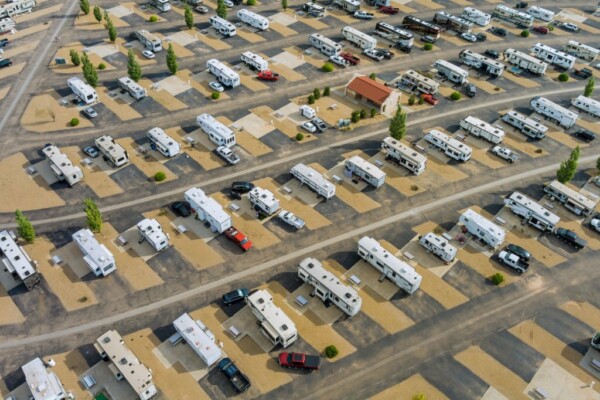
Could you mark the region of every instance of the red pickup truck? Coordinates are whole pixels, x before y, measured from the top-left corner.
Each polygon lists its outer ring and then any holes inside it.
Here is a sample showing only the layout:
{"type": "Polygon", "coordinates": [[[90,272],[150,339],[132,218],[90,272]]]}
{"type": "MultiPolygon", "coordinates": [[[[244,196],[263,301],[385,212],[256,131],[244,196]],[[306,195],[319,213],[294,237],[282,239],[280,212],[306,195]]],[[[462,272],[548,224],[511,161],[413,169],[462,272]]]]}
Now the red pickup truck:
{"type": "Polygon", "coordinates": [[[343,52],[339,54],[340,56],[341,57],[347,61],[348,61],[349,64],[354,65],[358,65],[360,62],[360,58],[357,57],[350,53],[344,52],[343,52]]]}
{"type": "Polygon", "coordinates": [[[264,70],[259,72],[257,76],[259,80],[270,81],[278,81],[280,75],[269,70],[264,70]]]}
{"type": "Polygon", "coordinates": [[[245,251],[249,250],[253,247],[253,243],[246,237],[246,235],[241,232],[234,227],[226,229],[224,233],[225,233],[226,237],[235,243],[241,248],[245,251]]]}
{"type": "Polygon", "coordinates": [[[288,368],[308,370],[315,370],[319,369],[320,363],[320,357],[317,356],[307,355],[303,353],[286,352],[282,352],[279,356],[278,362],[281,367],[288,368]]]}
{"type": "Polygon", "coordinates": [[[395,8],[390,6],[381,6],[380,9],[381,12],[386,14],[390,14],[394,15],[399,13],[399,8],[395,8]]]}

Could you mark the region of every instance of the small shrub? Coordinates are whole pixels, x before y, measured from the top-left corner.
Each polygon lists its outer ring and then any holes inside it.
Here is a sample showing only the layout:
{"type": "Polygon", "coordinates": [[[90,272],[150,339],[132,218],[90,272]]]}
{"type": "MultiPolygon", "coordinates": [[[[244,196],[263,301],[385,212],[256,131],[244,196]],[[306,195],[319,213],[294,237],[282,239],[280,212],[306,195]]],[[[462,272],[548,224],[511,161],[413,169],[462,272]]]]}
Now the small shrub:
{"type": "Polygon", "coordinates": [[[77,300],[81,303],[84,303],[88,301],[88,297],[86,296],[84,296],[80,298],[77,300]]]}
{"type": "Polygon", "coordinates": [[[154,23],[152,22],[157,22],[158,20],[158,16],[154,15],[153,15],[149,17],[149,22],[154,23]]]}
{"type": "Polygon", "coordinates": [[[419,97],[418,102],[419,105],[423,105],[425,102],[424,98],[423,97],[419,97]]]}
{"type": "Polygon", "coordinates": [[[334,67],[333,64],[329,63],[325,63],[322,67],[322,71],[327,73],[330,72],[334,71],[334,67]]]}
{"type": "Polygon", "coordinates": [[[362,119],[366,119],[367,117],[367,111],[363,109],[361,109],[360,112],[360,118],[362,119]]]}
{"type": "Polygon", "coordinates": [[[569,79],[569,75],[566,73],[560,73],[558,77],[558,81],[563,82],[567,82],[569,79]]]}
{"type": "Polygon", "coordinates": [[[328,86],[324,88],[322,96],[323,95],[325,97],[330,95],[330,86],[329,88],[328,86]]]}
{"type": "Polygon", "coordinates": [[[433,45],[430,43],[426,43],[427,44],[424,44],[423,48],[425,49],[423,50],[429,51],[433,49],[433,45]]]}
{"type": "Polygon", "coordinates": [[[296,138],[297,141],[302,141],[304,139],[304,135],[301,133],[297,133],[296,138]]]}
{"type": "Polygon", "coordinates": [[[254,6],[256,4],[256,0],[247,0],[247,3],[245,3],[249,6],[254,6]]]}
{"type": "Polygon", "coordinates": [[[164,181],[166,178],[166,174],[164,172],[160,171],[154,175],[154,177],[155,181],[160,182],[164,181]]]}
{"type": "Polygon", "coordinates": [[[220,98],[220,93],[215,91],[213,93],[212,91],[211,98],[214,100],[216,100],[220,98]]]}
{"type": "Polygon", "coordinates": [[[309,95],[307,101],[308,99],[308,104],[314,104],[315,102],[315,98],[314,94],[310,94],[312,95],[309,95]]]}
{"type": "Polygon", "coordinates": [[[443,229],[439,226],[436,226],[433,231],[436,235],[442,235],[444,233],[443,229]]]}
{"type": "Polygon", "coordinates": [[[102,63],[101,62],[98,66],[99,71],[100,70],[102,70],[106,69],[106,64],[102,63]]]}
{"type": "Polygon", "coordinates": [[[422,393],[419,393],[415,394],[412,398],[412,400],[426,400],[426,398],[424,394],[422,393]]]}
{"type": "Polygon", "coordinates": [[[534,152],[538,154],[541,154],[543,151],[543,149],[539,148],[537,148],[534,152]]]}
{"type": "Polygon", "coordinates": [[[72,118],[70,122],[70,125],[73,127],[78,126],[80,122],[78,118],[72,118]]]}
{"type": "Polygon", "coordinates": [[[528,37],[529,37],[530,33],[528,30],[523,30],[520,34],[520,36],[525,38],[528,37]]]}
{"type": "Polygon", "coordinates": [[[409,97],[408,101],[408,105],[410,106],[414,105],[417,100],[416,96],[413,94],[409,97]]]}
{"type": "Polygon", "coordinates": [[[360,113],[359,111],[353,111],[351,114],[351,121],[352,123],[356,123],[360,121],[361,118],[360,113]]]}
{"type": "Polygon", "coordinates": [[[503,274],[498,272],[498,273],[493,274],[490,278],[491,282],[495,285],[499,285],[503,283],[505,279],[503,274]]]}
{"type": "Polygon", "coordinates": [[[332,358],[336,357],[339,353],[339,352],[335,345],[330,345],[325,348],[325,356],[328,358],[332,358]]]}
{"type": "Polygon", "coordinates": [[[375,74],[377,73],[371,73],[369,76],[370,79],[372,80],[376,80],[377,75],[375,74]]]}
{"type": "Polygon", "coordinates": [[[500,87],[496,87],[495,86],[494,91],[499,91],[502,89],[500,87]]]}
{"type": "Polygon", "coordinates": [[[547,26],[547,27],[549,31],[553,31],[555,29],[554,25],[550,24],[548,25],[547,26]]]}
{"type": "Polygon", "coordinates": [[[316,88],[313,90],[313,94],[315,99],[316,100],[320,99],[321,95],[320,89],[316,88]]]}
{"type": "Polygon", "coordinates": [[[370,111],[370,117],[373,118],[377,115],[377,110],[373,108],[370,111]]]}
{"type": "Polygon", "coordinates": [[[416,185],[411,185],[411,190],[414,191],[418,191],[419,189],[420,188],[416,185]]]}
{"type": "Polygon", "coordinates": [[[462,97],[460,92],[456,91],[450,95],[450,98],[455,101],[462,99],[460,98],[462,97]]]}

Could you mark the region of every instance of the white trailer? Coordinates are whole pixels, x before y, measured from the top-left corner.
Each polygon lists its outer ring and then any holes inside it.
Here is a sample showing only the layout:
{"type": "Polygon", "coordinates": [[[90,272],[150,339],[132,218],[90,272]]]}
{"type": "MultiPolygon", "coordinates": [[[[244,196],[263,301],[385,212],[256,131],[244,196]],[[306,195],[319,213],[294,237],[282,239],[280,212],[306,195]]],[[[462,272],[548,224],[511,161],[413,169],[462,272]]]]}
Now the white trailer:
{"type": "Polygon", "coordinates": [[[301,185],[305,185],[318,194],[326,199],[332,198],[335,194],[335,186],[331,183],[320,173],[314,169],[301,163],[299,163],[290,169],[290,173],[301,182],[301,185]]]}
{"type": "Polygon", "coordinates": [[[272,215],[278,211],[280,207],[279,201],[274,195],[271,191],[258,187],[254,187],[248,194],[249,201],[255,209],[261,210],[268,215],[272,215]]]}
{"type": "Polygon", "coordinates": [[[72,77],[67,80],[67,84],[74,94],[82,101],[86,104],[92,104],[98,100],[98,96],[95,89],[89,85],[83,82],[80,78],[76,77],[72,77]]]}
{"type": "Polygon", "coordinates": [[[465,7],[462,14],[462,18],[473,22],[478,25],[483,26],[488,25],[491,19],[491,15],[471,7],[465,7]]]}
{"type": "Polygon", "coordinates": [[[309,257],[300,261],[298,268],[298,276],[300,279],[314,288],[313,294],[326,303],[330,302],[334,304],[350,317],[356,315],[360,310],[362,303],[362,299],[353,288],[343,283],[332,273],[323,267],[323,265],[315,258],[309,257]]]}
{"type": "Polygon", "coordinates": [[[457,253],[456,247],[452,246],[446,238],[437,235],[432,232],[426,234],[419,237],[419,244],[432,253],[447,263],[453,262],[456,257],[457,253]]]}
{"type": "Polygon", "coordinates": [[[555,13],[549,10],[536,6],[531,6],[526,12],[535,18],[548,22],[552,21],[555,15],[555,13]]]}
{"type": "Polygon", "coordinates": [[[410,148],[399,141],[391,137],[385,137],[381,144],[382,149],[387,152],[386,160],[390,161],[411,171],[413,174],[418,175],[424,171],[426,167],[427,157],[410,148]]]}
{"type": "Polygon", "coordinates": [[[154,52],[158,52],[162,50],[162,41],[156,36],[152,34],[146,30],[140,30],[135,32],[134,31],[134,36],[139,40],[141,44],[149,50],[154,52]]]}
{"type": "Polygon", "coordinates": [[[573,67],[576,60],[574,56],[570,55],[546,45],[538,43],[533,46],[531,50],[536,57],[546,62],[567,70],[573,67]]]}
{"type": "Polygon", "coordinates": [[[154,6],[155,7],[160,11],[162,12],[166,12],[171,10],[171,5],[169,1],[170,0],[149,0],[150,5],[154,6]]]}
{"type": "Polygon", "coordinates": [[[240,9],[237,14],[238,18],[243,22],[253,27],[263,31],[269,28],[269,20],[265,17],[253,12],[246,9],[240,9]]]}
{"type": "Polygon", "coordinates": [[[212,15],[208,20],[211,26],[218,32],[226,37],[230,37],[235,36],[237,32],[235,25],[224,19],[216,15],[212,15]]]}
{"type": "Polygon", "coordinates": [[[576,122],[578,118],[578,114],[567,109],[543,97],[537,96],[530,101],[531,107],[538,113],[542,115],[547,119],[553,120],[559,125],[569,130],[576,122]]]}
{"type": "Polygon", "coordinates": [[[368,49],[372,49],[377,47],[377,39],[362,32],[350,26],[345,26],[341,31],[344,38],[351,43],[359,47],[364,50],[368,49]]]}
{"type": "Polygon", "coordinates": [[[433,22],[448,29],[461,33],[471,33],[473,27],[473,23],[467,20],[450,14],[444,11],[437,11],[434,16],[433,22]]]}
{"type": "Polygon", "coordinates": [[[460,85],[464,84],[468,82],[468,72],[457,66],[451,63],[444,60],[439,60],[434,63],[434,67],[439,75],[448,80],[452,82],[460,85]]]}
{"type": "Polygon", "coordinates": [[[359,156],[354,156],[345,161],[345,170],[349,171],[350,173],[358,176],[369,184],[377,188],[383,185],[385,181],[386,174],[380,169],[374,165],[365,160],[359,156]]]}
{"type": "Polygon", "coordinates": [[[51,145],[44,148],[43,151],[44,155],[49,159],[51,169],[55,176],[61,181],[66,181],[71,187],[83,179],[83,173],[78,166],[74,166],[67,156],[63,153],[60,152],[59,148],[53,145],[51,145]]]}
{"type": "Polygon", "coordinates": [[[571,104],[575,107],[583,111],[584,112],[596,117],[600,117],[600,101],[595,100],[591,98],[581,95],[574,99],[573,99],[571,104]]]}
{"type": "Polygon", "coordinates": [[[600,50],[590,46],[571,40],[563,47],[563,51],[568,54],[575,56],[590,62],[594,61],[600,53],[600,50]]]}
{"type": "Polygon", "coordinates": [[[233,88],[240,85],[240,77],[237,73],[227,66],[216,59],[209,59],[207,62],[207,67],[210,73],[214,75],[217,79],[220,82],[226,86],[229,86],[233,88]]]}
{"type": "Polygon", "coordinates": [[[150,129],[147,133],[147,137],[149,140],[163,156],[171,158],[177,155],[181,152],[181,147],[179,143],[170,136],[166,134],[164,130],[158,127],[150,129]]]}
{"type": "Polygon", "coordinates": [[[506,234],[505,230],[469,208],[459,218],[459,222],[463,224],[468,232],[480,240],[487,245],[495,249],[500,246],[504,242],[506,234]]]}
{"type": "Polygon", "coordinates": [[[0,18],[0,33],[4,33],[12,30],[15,26],[16,25],[13,19],[6,17],[4,18],[0,18]]]}
{"type": "Polygon", "coordinates": [[[146,97],[147,93],[146,89],[141,86],[130,78],[128,77],[123,77],[118,79],[118,84],[120,88],[126,91],[136,100],[140,100],[146,97]]]}
{"type": "Polygon", "coordinates": [[[527,54],[511,48],[504,50],[504,59],[511,64],[530,72],[539,75],[545,74],[548,64],[534,57],[527,54]]]}
{"type": "Polygon", "coordinates": [[[189,314],[184,313],[173,322],[173,326],[185,342],[199,357],[209,367],[217,362],[222,356],[221,348],[216,343],[215,337],[201,321],[197,320],[193,320],[189,314]]]}
{"type": "Polygon", "coordinates": [[[503,63],[497,61],[480,54],[467,49],[464,49],[459,54],[459,59],[466,65],[488,74],[493,77],[497,77],[501,76],[504,71],[505,67],[503,63]]]}
{"type": "Polygon", "coordinates": [[[104,135],[95,139],[95,145],[107,160],[116,168],[125,165],[129,162],[128,154],[126,150],[119,144],[114,141],[113,138],[107,135],[104,135]]]}
{"type": "Polygon", "coordinates": [[[247,51],[241,54],[241,61],[247,65],[253,70],[260,71],[267,70],[269,66],[268,61],[259,55],[251,52],[247,51]]]}
{"type": "Polygon", "coordinates": [[[309,36],[309,40],[310,44],[319,50],[319,51],[328,56],[334,55],[338,55],[342,50],[343,46],[340,44],[318,33],[314,33],[309,36]]]}
{"type": "Polygon", "coordinates": [[[168,248],[169,244],[169,239],[168,235],[164,233],[160,224],[156,219],[151,219],[145,218],[136,225],[141,236],[140,241],[147,241],[157,252],[162,251],[168,248]]]}
{"type": "Polygon", "coordinates": [[[534,17],[531,15],[508,7],[504,5],[500,4],[495,9],[492,16],[502,19],[506,20],[515,24],[520,27],[529,28],[533,25],[534,17]]]}
{"type": "Polygon", "coordinates": [[[451,137],[440,131],[434,129],[424,136],[425,140],[444,152],[447,155],[455,160],[465,162],[469,160],[472,154],[472,149],[465,144],[451,137]]]}
{"type": "Polygon", "coordinates": [[[14,280],[23,282],[27,289],[31,290],[43,283],[37,267],[37,263],[33,261],[23,247],[18,244],[16,234],[11,231],[5,230],[0,232],[0,263],[5,271],[9,273],[14,280]]]}
{"type": "Polygon", "coordinates": [[[517,112],[512,110],[504,114],[501,119],[508,124],[516,128],[525,135],[534,139],[542,139],[545,137],[548,130],[548,127],[535,120],[517,112]]]}
{"type": "Polygon", "coordinates": [[[418,290],[422,281],[422,276],[416,272],[414,268],[405,262],[400,260],[388,251],[376,240],[370,237],[364,236],[358,242],[358,255],[382,273],[386,277],[408,294],[413,294],[418,290]]]}
{"type": "Polygon", "coordinates": [[[560,221],[560,217],[548,210],[544,207],[527,196],[515,190],[509,197],[504,199],[505,205],[515,214],[522,217],[529,224],[542,231],[553,231],[560,221]]]}
{"type": "Polygon", "coordinates": [[[333,0],[333,5],[335,5],[350,13],[354,13],[356,11],[360,10],[360,4],[361,4],[360,0],[333,0]]]}
{"type": "MultiPolygon", "coordinates": [[[[31,394],[29,397],[25,392],[21,398],[25,398],[33,400],[60,400],[65,399],[71,394],[65,390],[58,376],[48,368],[40,358],[35,358],[21,367],[26,381],[26,386],[31,394]]],[[[16,398],[11,395],[8,399],[12,398],[16,398]]]]}
{"type": "Polygon", "coordinates": [[[235,133],[229,128],[217,120],[209,114],[201,114],[196,119],[198,126],[208,135],[210,140],[218,146],[233,147],[236,143],[235,133]]]}
{"type": "Polygon", "coordinates": [[[189,203],[195,214],[195,218],[200,221],[209,223],[212,231],[215,232],[222,233],[233,226],[230,215],[226,213],[218,202],[212,198],[207,196],[204,191],[198,188],[191,188],[184,193],[184,198],[189,203]]]}
{"type": "Polygon", "coordinates": [[[11,3],[0,5],[0,18],[8,17],[11,18],[19,15],[24,13],[31,12],[32,8],[36,5],[36,0],[18,0],[11,3]]]}
{"type": "Polygon", "coordinates": [[[306,12],[308,15],[316,18],[320,18],[325,16],[326,12],[325,8],[315,3],[311,2],[307,3],[302,6],[302,10],[306,12]]]}
{"type": "Polygon", "coordinates": [[[84,256],[84,260],[92,272],[97,276],[106,276],[115,271],[116,269],[116,263],[113,255],[104,244],[100,244],[89,229],[81,229],[73,234],[72,238],[84,256]]]}
{"type": "Polygon", "coordinates": [[[413,90],[434,95],[438,93],[439,89],[439,82],[422,75],[417,72],[412,70],[408,70],[402,75],[400,79],[401,83],[405,86],[411,85],[413,90]]]}
{"type": "Polygon", "coordinates": [[[577,215],[589,216],[595,212],[595,208],[598,201],[597,197],[593,200],[587,197],[573,189],[563,184],[556,180],[544,186],[544,192],[549,196],[551,200],[557,199],[563,206],[577,215]]]}
{"type": "Polygon", "coordinates": [[[386,22],[381,21],[376,23],[376,28],[374,33],[392,42],[408,48],[412,47],[414,43],[414,35],[410,32],[403,29],[398,28],[386,22]]]}
{"type": "Polygon", "coordinates": [[[473,135],[479,137],[488,141],[494,144],[498,144],[501,143],[505,135],[503,130],[477,118],[469,116],[460,121],[459,125],[463,129],[473,135]]]}
{"type": "Polygon", "coordinates": [[[285,348],[289,347],[297,340],[298,336],[296,327],[292,320],[278,307],[274,304],[272,295],[265,289],[258,290],[246,297],[246,302],[253,314],[257,317],[259,324],[259,330],[275,345],[281,344],[285,348]]]}

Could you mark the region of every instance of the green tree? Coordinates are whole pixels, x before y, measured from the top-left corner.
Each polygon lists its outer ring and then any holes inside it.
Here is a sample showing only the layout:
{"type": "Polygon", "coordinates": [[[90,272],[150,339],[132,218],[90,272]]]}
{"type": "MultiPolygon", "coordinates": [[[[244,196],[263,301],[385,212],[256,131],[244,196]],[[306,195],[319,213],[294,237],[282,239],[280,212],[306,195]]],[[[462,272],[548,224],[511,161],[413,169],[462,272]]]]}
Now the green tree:
{"type": "Polygon", "coordinates": [[[433,45],[430,43],[425,43],[423,47],[425,49],[423,50],[429,51],[433,49],[433,45]]]}
{"type": "Polygon", "coordinates": [[[596,168],[600,173],[600,157],[599,157],[596,162],[596,168]]]}
{"type": "Polygon", "coordinates": [[[286,9],[287,11],[288,5],[288,0],[281,0],[281,5],[285,12],[286,9]]]}
{"type": "Polygon", "coordinates": [[[227,8],[224,2],[224,0],[218,0],[217,4],[216,13],[219,17],[226,19],[227,15],[227,8]]]}
{"type": "Polygon", "coordinates": [[[256,4],[256,0],[247,0],[247,1],[246,5],[249,6],[254,6],[256,4]]]}
{"type": "Polygon", "coordinates": [[[375,74],[374,72],[370,74],[369,77],[371,80],[376,80],[376,75],[377,77],[376,72],[375,74]]]}
{"type": "Polygon", "coordinates": [[[106,29],[108,29],[109,23],[112,23],[112,21],[107,11],[105,10],[103,14],[104,20],[105,20],[105,24],[104,25],[106,29]]]}
{"type": "Polygon", "coordinates": [[[391,119],[389,127],[390,136],[397,140],[401,140],[406,134],[406,127],[407,115],[403,110],[399,106],[393,118],[391,119]]]}
{"type": "Polygon", "coordinates": [[[374,108],[373,107],[370,111],[370,117],[373,118],[377,115],[377,110],[374,108]]]}
{"type": "Polygon", "coordinates": [[[360,112],[360,118],[362,119],[366,119],[368,114],[367,115],[367,111],[365,109],[361,109],[360,112]]]}
{"type": "Polygon", "coordinates": [[[194,16],[192,10],[189,6],[190,5],[186,5],[184,9],[184,17],[186,25],[189,29],[192,29],[194,25],[194,16]]]}
{"type": "Polygon", "coordinates": [[[82,63],[81,62],[78,52],[74,49],[71,49],[69,53],[70,55],[71,62],[76,66],[78,66],[82,63]]]}
{"type": "Polygon", "coordinates": [[[82,12],[86,15],[88,15],[90,11],[90,5],[88,0],[80,0],[80,8],[82,12]]]}
{"type": "Polygon", "coordinates": [[[351,116],[351,121],[352,123],[356,123],[360,121],[361,117],[360,115],[360,111],[352,111],[351,116]]]}
{"type": "Polygon", "coordinates": [[[505,279],[503,274],[498,272],[490,276],[490,278],[491,282],[495,285],[499,285],[504,282],[505,279]]]}
{"type": "Polygon", "coordinates": [[[85,210],[87,224],[90,230],[94,232],[100,232],[102,227],[102,216],[100,211],[95,203],[92,198],[88,198],[84,200],[84,212],[85,210]]]}
{"type": "Polygon", "coordinates": [[[408,101],[408,105],[411,106],[415,104],[417,100],[416,96],[413,94],[409,97],[408,101]]]}
{"type": "Polygon", "coordinates": [[[169,46],[167,50],[166,60],[168,68],[171,73],[171,74],[175,75],[178,69],[177,59],[172,43],[169,43],[169,46]]]}
{"type": "Polygon", "coordinates": [[[566,73],[560,73],[558,76],[558,81],[563,82],[567,82],[569,79],[569,75],[566,73]]]}
{"type": "Polygon", "coordinates": [[[339,353],[339,352],[335,345],[330,345],[326,347],[324,352],[327,358],[332,358],[336,357],[339,353]]]}
{"type": "Polygon", "coordinates": [[[313,90],[313,94],[315,99],[316,100],[320,99],[321,95],[320,89],[316,88],[313,90]]]}
{"type": "Polygon", "coordinates": [[[462,99],[460,98],[462,97],[460,92],[456,91],[455,90],[452,94],[451,92],[450,98],[455,101],[462,99]]]}
{"type": "Polygon", "coordinates": [[[559,168],[556,173],[557,179],[561,183],[565,184],[571,181],[574,177],[576,173],[578,162],[580,155],[580,149],[578,145],[571,153],[569,159],[561,163],[559,168]]]}
{"type": "Polygon", "coordinates": [[[310,104],[314,104],[315,102],[315,98],[314,94],[310,94],[307,99],[309,105],[310,104]]]}
{"type": "Polygon", "coordinates": [[[520,36],[525,38],[529,37],[530,33],[528,30],[523,30],[520,34],[520,36]]]}
{"type": "Polygon", "coordinates": [[[218,100],[220,97],[220,93],[215,91],[213,93],[212,91],[211,98],[214,100],[218,100]]]}
{"type": "Polygon", "coordinates": [[[35,230],[33,226],[27,217],[23,215],[21,211],[17,209],[15,212],[15,216],[17,225],[17,231],[19,235],[29,243],[33,243],[36,235],[35,230]]]}
{"type": "Polygon", "coordinates": [[[331,72],[335,69],[334,68],[333,64],[327,62],[322,66],[322,70],[325,72],[331,72]]]}
{"type": "Polygon", "coordinates": [[[128,58],[127,71],[128,75],[133,81],[138,82],[142,75],[141,67],[137,60],[136,56],[133,49],[128,49],[128,58]]]}
{"type": "Polygon", "coordinates": [[[165,180],[166,178],[166,174],[164,172],[160,171],[154,175],[154,177],[157,182],[161,182],[165,180]]]}
{"type": "Polygon", "coordinates": [[[94,6],[93,11],[94,16],[97,21],[100,22],[102,21],[102,17],[103,18],[101,9],[97,6],[94,6]]]}
{"type": "Polygon", "coordinates": [[[82,65],[83,74],[86,81],[91,87],[96,87],[98,82],[98,75],[95,67],[90,61],[86,53],[84,52],[81,59],[82,65]]]}
{"type": "Polygon", "coordinates": [[[328,86],[324,88],[323,92],[323,96],[325,97],[330,95],[330,86],[329,88],[328,86]]]}
{"type": "Polygon", "coordinates": [[[584,94],[582,94],[586,97],[591,97],[593,93],[595,86],[595,80],[593,76],[592,76],[589,78],[584,90],[584,94]]]}
{"type": "Polygon", "coordinates": [[[107,26],[109,38],[111,42],[115,42],[116,39],[118,35],[117,34],[116,27],[115,29],[113,22],[112,24],[112,20],[110,20],[107,22],[107,26]]]}

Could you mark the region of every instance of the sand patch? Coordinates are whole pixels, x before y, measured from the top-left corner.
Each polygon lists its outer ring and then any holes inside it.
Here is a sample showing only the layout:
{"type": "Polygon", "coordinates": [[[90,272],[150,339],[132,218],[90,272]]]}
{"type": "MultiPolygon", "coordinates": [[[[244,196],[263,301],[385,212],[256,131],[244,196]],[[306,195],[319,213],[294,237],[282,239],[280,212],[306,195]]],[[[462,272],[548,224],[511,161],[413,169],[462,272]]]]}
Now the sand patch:
{"type": "MultiPolygon", "coordinates": [[[[70,51],[74,50],[81,56],[84,51],[84,46],[78,42],[74,42],[59,48],[50,65],[53,71],[57,73],[73,75],[80,74],[82,70],[82,66],[76,66],[71,62],[70,51]],[[54,60],[57,58],[63,58],[66,62],[66,64],[56,64],[54,60]]],[[[101,75],[102,72],[98,70],[98,66],[101,62],[106,65],[106,70],[113,70],[116,68],[104,60],[98,53],[94,52],[94,47],[98,47],[100,49],[102,45],[97,45],[87,49],[86,53],[90,61],[101,75]]],[[[102,50],[98,51],[102,54],[102,50]]]]}
{"type": "Polygon", "coordinates": [[[33,51],[36,49],[40,41],[38,39],[37,41],[33,41],[22,44],[16,47],[8,48],[9,49],[4,49],[3,58],[12,58],[20,54],[33,51]]]}
{"type": "Polygon", "coordinates": [[[469,267],[480,274],[487,280],[492,275],[499,272],[503,274],[505,278],[505,284],[507,285],[516,281],[520,278],[513,273],[511,269],[509,269],[501,264],[492,262],[489,257],[475,249],[472,246],[468,245],[463,248],[459,248],[458,251],[457,258],[469,267]]]}
{"type": "Polygon", "coordinates": [[[2,285],[0,285],[0,308],[2,311],[0,314],[0,326],[18,324],[22,323],[26,320],[24,316],[8,294],[2,285]]]}
{"type": "Polygon", "coordinates": [[[484,91],[490,94],[496,94],[503,93],[506,91],[505,90],[486,80],[480,79],[476,77],[472,76],[469,77],[469,82],[474,84],[479,88],[484,91]]]}
{"type": "Polygon", "coordinates": [[[539,83],[531,79],[526,78],[514,75],[514,74],[509,71],[507,71],[501,76],[504,78],[526,88],[533,88],[538,87],[541,85],[539,83]]]}
{"type": "Polygon", "coordinates": [[[285,37],[296,35],[298,34],[295,30],[291,29],[284,25],[280,23],[276,22],[270,22],[269,27],[276,32],[285,37]]]}
{"type": "Polygon", "coordinates": [[[14,64],[9,67],[0,69],[0,79],[3,79],[16,74],[20,73],[23,69],[25,67],[26,63],[21,63],[19,64],[14,64]]]}
{"type": "Polygon", "coordinates": [[[70,130],[92,127],[94,125],[86,118],[81,118],[77,109],[72,107],[63,107],[58,103],[59,98],[58,94],[51,90],[43,94],[33,97],[27,106],[25,111],[21,119],[21,123],[25,129],[35,132],[42,133],[51,132],[69,129],[70,130]],[[72,118],[78,118],[80,122],[76,128],[69,125],[72,118]]]}
{"type": "Polygon", "coordinates": [[[0,100],[3,100],[6,96],[12,87],[12,86],[9,85],[2,88],[0,88],[0,100]]]}
{"type": "Polygon", "coordinates": [[[84,184],[89,187],[100,197],[106,197],[118,194],[123,192],[123,190],[116,182],[112,180],[108,174],[99,167],[92,164],[92,166],[86,168],[81,165],[81,160],[88,157],[83,153],[79,147],[71,146],[73,147],[65,147],[60,150],[66,154],[74,165],[78,165],[84,170],[85,178],[84,184]]]}
{"type": "MultiPolygon", "coordinates": [[[[104,29],[104,18],[100,23],[96,20],[92,11],[87,16],[82,13],[78,15],[74,22],[75,28],[83,30],[97,30],[104,29]]],[[[117,6],[108,10],[111,20],[116,29],[130,26],[124,21],[119,17],[124,16],[133,13],[127,9],[121,6],[117,6]],[[129,13],[123,12],[118,12],[117,9],[122,9],[125,11],[129,11],[129,13]]],[[[104,11],[101,7],[101,10],[104,14],[104,11]]]]}
{"type": "Polygon", "coordinates": [[[82,374],[89,368],[87,363],[79,351],[80,350],[71,350],[73,351],[52,355],[43,359],[45,360],[52,358],[57,364],[51,369],[60,379],[65,389],[71,392],[75,395],[75,398],[82,399],[89,398],[89,392],[86,391],[80,383],[78,377],[82,374]]]}
{"type": "Polygon", "coordinates": [[[415,324],[406,314],[405,314],[396,307],[390,302],[382,297],[376,292],[368,286],[364,286],[359,293],[362,299],[361,311],[374,321],[390,334],[394,334],[407,328],[415,324]]]}
{"type": "Polygon", "coordinates": [[[18,24],[23,22],[28,21],[42,17],[54,13],[58,12],[62,9],[63,5],[62,3],[53,6],[41,9],[36,9],[38,10],[28,13],[22,14],[18,16],[18,24]]]}
{"type": "Polygon", "coordinates": [[[445,7],[441,5],[429,0],[413,0],[414,2],[423,6],[429,9],[434,10],[442,9],[445,7]]]}
{"type": "Polygon", "coordinates": [[[113,98],[108,95],[109,92],[107,88],[101,87],[97,89],[98,96],[101,102],[122,121],[126,121],[143,117],[138,112],[118,97],[113,98]]]}
{"type": "Polygon", "coordinates": [[[587,302],[580,302],[570,301],[563,304],[559,307],[576,318],[587,324],[600,332],[600,309],[599,309],[587,302]]]}
{"type": "Polygon", "coordinates": [[[281,76],[287,80],[291,82],[296,82],[301,80],[305,80],[306,78],[305,76],[295,71],[291,68],[281,63],[272,63],[268,66],[273,72],[277,73],[281,76]]]}
{"type": "Polygon", "coordinates": [[[409,378],[385,390],[370,398],[370,400],[378,400],[401,399],[407,398],[406,395],[410,396],[414,394],[420,393],[424,394],[426,399],[445,400],[449,400],[446,396],[419,374],[415,374],[409,378]]]}
{"type": "Polygon", "coordinates": [[[207,34],[201,32],[203,31],[198,31],[197,38],[206,45],[215,50],[226,50],[232,47],[224,41],[218,33],[211,28],[209,28],[207,34]]]}
{"type": "Polygon", "coordinates": [[[263,119],[266,123],[271,124],[271,120],[273,126],[292,140],[297,142],[296,137],[297,133],[301,132],[304,136],[304,139],[298,143],[302,144],[317,139],[316,135],[309,134],[298,126],[296,123],[288,118],[283,117],[277,118],[274,116],[274,112],[269,106],[260,106],[256,108],[250,109],[251,112],[263,119]]]}
{"type": "Polygon", "coordinates": [[[116,139],[115,142],[123,146],[128,153],[130,161],[143,173],[155,183],[161,183],[176,179],[178,177],[159,161],[147,153],[143,154],[140,149],[140,147],[133,139],[127,138],[116,139]],[[166,176],[165,180],[161,182],[156,182],[154,179],[154,175],[160,171],[164,172],[166,176]]]}
{"type": "MultiPolygon", "coordinates": [[[[195,56],[194,52],[184,47],[185,45],[180,44],[179,41],[182,40],[180,36],[185,32],[178,33],[179,36],[176,36],[176,39],[174,40],[169,37],[164,37],[160,32],[154,32],[155,36],[159,38],[163,43],[165,53],[168,50],[169,44],[172,45],[174,51],[178,59],[195,56]]],[[[190,37],[192,38],[186,40],[191,40],[196,41],[195,37],[190,37]]],[[[181,42],[185,44],[185,41],[181,42]]]]}
{"type": "Polygon", "coordinates": [[[503,140],[504,145],[516,150],[517,154],[521,152],[526,154],[531,157],[535,158],[547,156],[549,153],[545,150],[541,148],[536,146],[533,143],[525,142],[525,135],[519,136],[519,139],[515,139],[510,135],[506,134],[503,140]]]}

